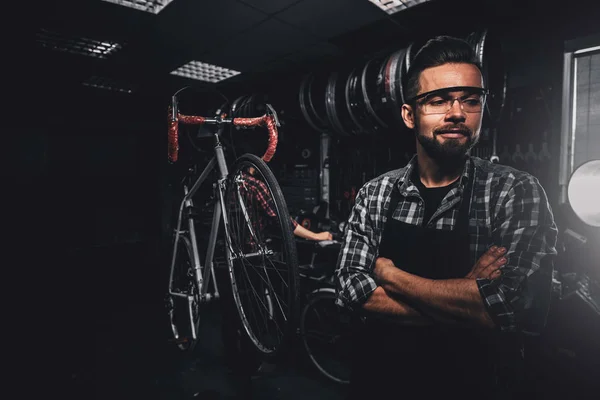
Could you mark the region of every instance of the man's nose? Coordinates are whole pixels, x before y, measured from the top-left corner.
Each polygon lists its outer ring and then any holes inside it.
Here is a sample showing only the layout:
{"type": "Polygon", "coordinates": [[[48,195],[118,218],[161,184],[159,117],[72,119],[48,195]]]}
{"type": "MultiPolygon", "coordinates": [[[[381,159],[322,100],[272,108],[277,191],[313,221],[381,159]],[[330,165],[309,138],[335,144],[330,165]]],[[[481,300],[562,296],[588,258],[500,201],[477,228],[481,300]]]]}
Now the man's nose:
{"type": "Polygon", "coordinates": [[[450,108],[446,114],[446,120],[454,121],[459,120],[459,121],[463,121],[466,119],[466,115],[462,107],[462,104],[458,99],[454,99],[451,104],[450,108]]]}

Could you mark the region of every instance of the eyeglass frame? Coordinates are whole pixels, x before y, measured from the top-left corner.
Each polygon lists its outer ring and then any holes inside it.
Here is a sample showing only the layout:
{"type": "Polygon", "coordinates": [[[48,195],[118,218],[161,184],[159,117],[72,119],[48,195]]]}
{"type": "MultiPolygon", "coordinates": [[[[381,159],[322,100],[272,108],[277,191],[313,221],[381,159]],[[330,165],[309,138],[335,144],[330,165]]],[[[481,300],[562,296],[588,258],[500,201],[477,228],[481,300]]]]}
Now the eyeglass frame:
{"type": "MultiPolygon", "coordinates": [[[[429,97],[438,93],[462,91],[475,90],[479,91],[481,95],[486,96],[482,104],[482,113],[487,99],[487,97],[491,91],[487,88],[468,86],[456,86],[454,87],[449,87],[437,89],[428,92],[422,93],[412,98],[407,100],[405,103],[409,105],[416,105],[418,101],[424,98],[429,97]]],[[[458,98],[453,98],[451,106],[446,112],[447,113],[451,108],[454,103],[458,98]]],[[[462,102],[459,100],[462,110],[462,102]]]]}

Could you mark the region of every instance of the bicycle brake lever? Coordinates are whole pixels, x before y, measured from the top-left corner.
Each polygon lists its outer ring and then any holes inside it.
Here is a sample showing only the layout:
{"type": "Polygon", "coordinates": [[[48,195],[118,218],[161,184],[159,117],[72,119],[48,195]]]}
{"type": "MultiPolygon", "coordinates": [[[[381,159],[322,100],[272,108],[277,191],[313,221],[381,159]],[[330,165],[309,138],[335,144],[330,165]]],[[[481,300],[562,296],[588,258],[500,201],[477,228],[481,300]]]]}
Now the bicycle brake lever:
{"type": "Polygon", "coordinates": [[[274,108],[269,104],[267,102],[266,106],[270,114],[274,117],[277,128],[281,126],[276,112],[274,108]]]}
{"type": "Polygon", "coordinates": [[[175,94],[173,97],[172,95],[171,110],[171,121],[173,122],[177,121],[177,116],[178,112],[177,107],[177,97],[175,94]]]}

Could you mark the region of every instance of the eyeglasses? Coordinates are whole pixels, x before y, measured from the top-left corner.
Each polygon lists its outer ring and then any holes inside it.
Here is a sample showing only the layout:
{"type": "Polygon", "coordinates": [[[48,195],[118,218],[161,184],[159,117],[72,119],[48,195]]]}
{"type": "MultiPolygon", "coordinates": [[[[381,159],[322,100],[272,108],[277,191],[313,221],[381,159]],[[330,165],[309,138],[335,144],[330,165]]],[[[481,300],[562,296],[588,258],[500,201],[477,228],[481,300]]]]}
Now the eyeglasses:
{"type": "Polygon", "coordinates": [[[455,101],[458,101],[463,111],[469,113],[481,113],[490,90],[484,88],[476,87],[462,87],[453,87],[438,89],[418,95],[407,101],[407,104],[415,104],[420,106],[424,114],[446,114],[452,107],[455,101]],[[453,92],[464,92],[459,96],[452,96],[453,92]]]}

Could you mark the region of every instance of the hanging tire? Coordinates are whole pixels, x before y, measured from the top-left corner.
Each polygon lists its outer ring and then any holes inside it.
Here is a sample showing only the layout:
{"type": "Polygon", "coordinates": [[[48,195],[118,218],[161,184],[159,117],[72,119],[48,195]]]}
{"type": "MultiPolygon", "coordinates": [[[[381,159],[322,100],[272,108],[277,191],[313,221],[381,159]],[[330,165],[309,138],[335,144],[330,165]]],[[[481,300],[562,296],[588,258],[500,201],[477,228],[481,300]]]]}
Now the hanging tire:
{"type": "Polygon", "coordinates": [[[325,103],[328,120],[330,125],[335,133],[342,137],[356,136],[361,133],[360,126],[355,124],[346,106],[346,95],[345,91],[349,73],[345,71],[340,72],[336,71],[330,74],[326,91],[325,103]]]}
{"type": "Polygon", "coordinates": [[[365,98],[363,94],[363,84],[362,77],[365,66],[361,66],[360,68],[356,68],[349,76],[346,83],[346,106],[348,109],[350,114],[357,126],[360,126],[365,134],[372,135],[376,134],[384,128],[370,115],[365,102],[365,98]]]}
{"type": "Polygon", "coordinates": [[[466,40],[470,43],[476,55],[477,60],[481,68],[485,83],[490,91],[486,104],[484,115],[484,124],[489,124],[496,125],[501,118],[505,107],[506,97],[508,82],[508,76],[502,51],[502,46],[500,41],[495,34],[487,29],[473,32],[467,36],[466,40]]]}
{"type": "Polygon", "coordinates": [[[373,120],[382,128],[387,130],[389,127],[389,118],[386,122],[385,97],[381,98],[381,86],[383,79],[386,62],[388,57],[381,57],[383,58],[373,59],[367,62],[363,69],[361,77],[361,87],[364,101],[367,111],[373,120]]]}
{"type": "Polygon", "coordinates": [[[322,73],[311,73],[304,77],[300,85],[298,99],[301,111],[304,118],[310,127],[320,133],[327,132],[331,130],[327,120],[325,104],[325,92],[327,84],[327,77],[322,73]]]}

